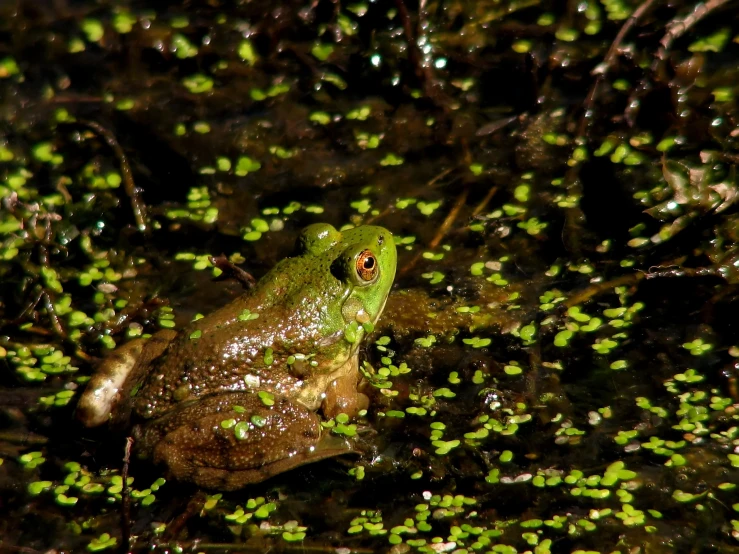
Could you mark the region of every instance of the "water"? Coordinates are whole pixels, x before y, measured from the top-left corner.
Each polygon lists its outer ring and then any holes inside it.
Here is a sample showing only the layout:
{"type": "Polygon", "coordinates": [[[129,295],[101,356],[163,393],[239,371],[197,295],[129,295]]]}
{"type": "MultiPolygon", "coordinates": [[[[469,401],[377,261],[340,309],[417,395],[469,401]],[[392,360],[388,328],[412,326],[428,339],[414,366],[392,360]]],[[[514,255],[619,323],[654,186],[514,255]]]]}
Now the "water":
{"type": "Polygon", "coordinates": [[[75,399],[97,359],[135,334],[183,324],[242,293],[236,281],[215,281],[208,256],[222,253],[258,278],[291,251],[299,228],[321,220],[338,226],[374,223],[390,228],[401,245],[398,276],[384,315],[361,355],[374,366],[372,407],[358,423],[357,445],[364,454],[323,461],[223,496],[162,478],[163,469],[134,457],[129,525],[133,549],[354,552],[728,552],[736,548],[737,412],[735,304],[735,41],[731,6],[716,9],[674,40],[663,63],[653,60],[668,21],[690,15],[692,7],[649,9],[626,35],[583,120],[592,75],[634,6],[585,4],[575,12],[551,4],[479,2],[409,4],[407,27],[402,3],[190,3],[184,7],[82,2],[0,5],[0,242],[0,353],[4,359],[0,376],[0,545],[38,550],[112,549],[125,543],[120,484],[125,431],[84,430],[73,421],[75,399]],[[138,223],[126,184],[141,188],[138,223]]]}

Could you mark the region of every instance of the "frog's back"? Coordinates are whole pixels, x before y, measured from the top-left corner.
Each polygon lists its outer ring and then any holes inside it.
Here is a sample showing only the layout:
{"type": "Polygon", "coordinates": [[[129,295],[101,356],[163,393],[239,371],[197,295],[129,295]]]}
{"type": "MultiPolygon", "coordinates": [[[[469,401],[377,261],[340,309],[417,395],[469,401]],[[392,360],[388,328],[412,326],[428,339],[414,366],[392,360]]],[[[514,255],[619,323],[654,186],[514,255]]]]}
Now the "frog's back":
{"type": "Polygon", "coordinates": [[[159,417],[176,403],[220,391],[264,390],[288,396],[300,387],[303,358],[319,351],[326,352],[327,345],[343,336],[341,325],[331,325],[341,319],[341,305],[307,295],[305,291],[337,299],[345,293],[339,280],[323,284],[320,291],[315,290],[311,275],[293,271],[291,266],[299,266],[300,259],[286,259],[279,263],[254,289],[180,331],[160,358],[156,360],[133,401],[134,412],[145,418],[159,417]]]}

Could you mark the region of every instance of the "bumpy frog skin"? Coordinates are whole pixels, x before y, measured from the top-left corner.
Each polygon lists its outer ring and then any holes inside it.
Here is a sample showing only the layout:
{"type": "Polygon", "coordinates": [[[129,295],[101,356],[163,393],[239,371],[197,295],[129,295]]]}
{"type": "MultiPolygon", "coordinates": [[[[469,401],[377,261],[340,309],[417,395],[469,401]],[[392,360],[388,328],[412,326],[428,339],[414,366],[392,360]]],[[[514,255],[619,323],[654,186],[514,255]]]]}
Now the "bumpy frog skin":
{"type": "Polygon", "coordinates": [[[232,490],[259,481],[302,464],[353,451],[345,441],[322,430],[318,409],[328,419],[342,412],[351,416],[367,406],[367,398],[358,391],[358,349],[367,331],[371,329],[383,310],[396,271],[396,250],[391,233],[382,227],[364,226],[340,232],[328,224],[313,224],[302,231],[296,256],[282,260],[247,293],[178,332],[162,330],[147,341],[140,339],[127,343],[102,362],[79,401],[78,416],[89,427],[111,420],[126,421],[130,415],[137,423],[134,432],[140,453],[166,465],[173,476],[209,488],[232,490]]]}

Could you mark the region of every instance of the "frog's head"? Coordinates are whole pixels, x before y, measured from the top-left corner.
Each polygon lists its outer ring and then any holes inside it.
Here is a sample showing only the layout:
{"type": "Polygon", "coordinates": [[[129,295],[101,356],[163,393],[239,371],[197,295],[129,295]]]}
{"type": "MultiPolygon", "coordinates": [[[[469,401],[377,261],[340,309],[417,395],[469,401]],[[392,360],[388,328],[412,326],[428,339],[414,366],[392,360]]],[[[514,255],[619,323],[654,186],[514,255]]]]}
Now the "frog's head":
{"type": "Polygon", "coordinates": [[[339,232],[332,225],[321,223],[308,226],[302,232],[298,241],[299,247],[303,252],[316,256],[329,266],[331,275],[343,284],[346,293],[341,310],[345,323],[350,324],[356,321],[360,327],[364,324],[376,322],[383,310],[395,276],[397,259],[397,253],[392,233],[383,227],[366,225],[339,232]]]}

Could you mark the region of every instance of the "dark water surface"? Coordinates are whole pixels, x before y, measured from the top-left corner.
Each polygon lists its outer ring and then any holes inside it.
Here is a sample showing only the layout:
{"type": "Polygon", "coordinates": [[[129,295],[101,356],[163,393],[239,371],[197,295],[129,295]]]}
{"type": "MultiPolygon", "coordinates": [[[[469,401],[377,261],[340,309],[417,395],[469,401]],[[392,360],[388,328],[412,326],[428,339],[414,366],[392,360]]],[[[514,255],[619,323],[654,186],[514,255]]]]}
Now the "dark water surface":
{"type": "MultiPolygon", "coordinates": [[[[739,223],[737,213],[739,13],[735,3],[434,1],[191,2],[17,1],[0,2],[0,550],[12,552],[116,550],[130,533],[132,549],[261,552],[533,552],[736,552],[739,548],[739,373],[739,328],[735,323],[739,223]],[[133,336],[184,323],[229,301],[243,290],[234,280],[217,280],[209,256],[222,254],[257,278],[290,253],[300,228],[322,220],[339,227],[372,223],[390,228],[399,245],[399,272],[384,315],[361,352],[374,368],[371,405],[352,438],[363,453],[308,465],[237,492],[202,491],[164,477],[162,468],[134,457],[129,507],[121,503],[124,431],[83,429],[73,418],[74,406],[98,359],[133,336]]],[[[355,428],[327,421],[327,432],[353,434],[355,428]]]]}

